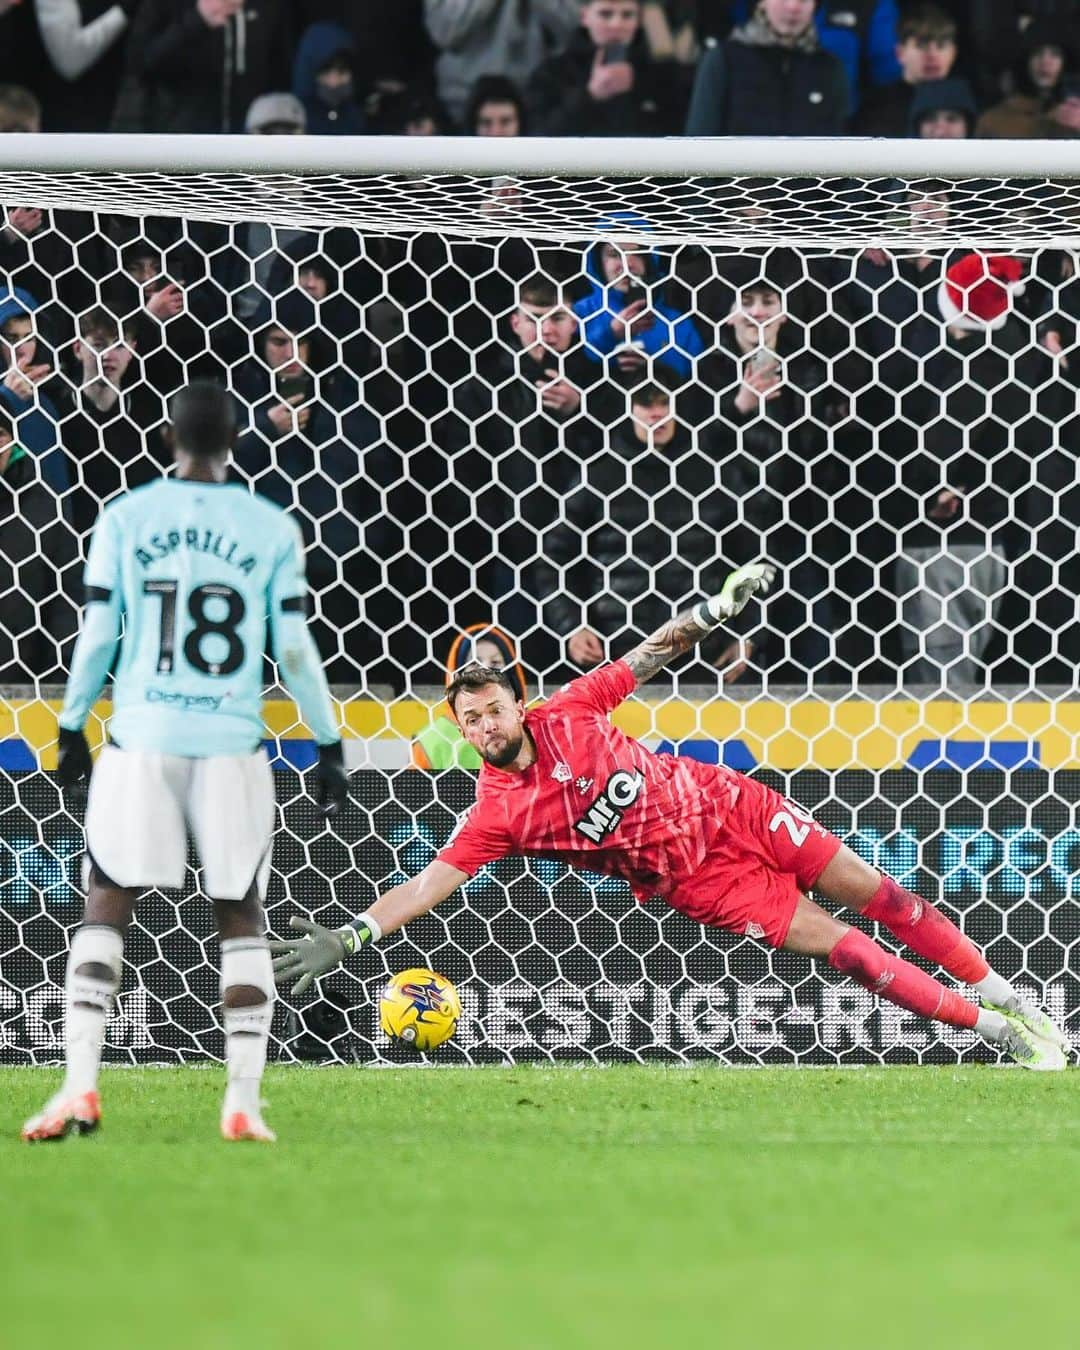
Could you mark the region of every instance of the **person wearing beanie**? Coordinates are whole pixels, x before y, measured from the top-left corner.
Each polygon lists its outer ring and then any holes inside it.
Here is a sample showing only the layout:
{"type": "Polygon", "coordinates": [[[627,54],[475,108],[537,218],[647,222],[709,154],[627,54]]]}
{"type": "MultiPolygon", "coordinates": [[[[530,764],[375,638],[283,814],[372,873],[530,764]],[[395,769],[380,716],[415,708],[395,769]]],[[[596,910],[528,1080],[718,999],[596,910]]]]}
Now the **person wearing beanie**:
{"type": "Polygon", "coordinates": [[[922,139],[969,139],[974,133],[977,109],[973,92],[967,81],[960,77],[922,82],[915,86],[910,109],[910,136],[922,139]]]}
{"type": "MultiPolygon", "coordinates": [[[[447,658],[445,682],[448,687],[458,672],[471,665],[506,671],[514,683],[518,699],[524,703],[527,696],[526,680],[513,643],[500,629],[489,623],[477,623],[469,626],[455,637],[447,658]]],[[[478,769],[482,761],[476,750],[464,739],[456,721],[444,711],[437,713],[413,741],[411,749],[411,765],[434,773],[451,768],[478,769]]]]}
{"type": "Polygon", "coordinates": [[[307,130],[307,115],[303,104],[294,94],[282,91],[263,94],[256,98],[250,105],[245,118],[245,131],[249,134],[273,135],[282,134],[295,135],[304,134],[307,130]]]}
{"type": "Polygon", "coordinates": [[[1029,24],[1022,37],[1022,54],[1014,72],[1015,92],[986,110],[977,121],[976,136],[986,139],[1017,139],[1038,138],[1050,133],[1043,128],[1044,118],[1056,101],[1065,75],[1074,68],[1076,60],[1071,27],[1059,20],[1038,17],[1029,24]]]}

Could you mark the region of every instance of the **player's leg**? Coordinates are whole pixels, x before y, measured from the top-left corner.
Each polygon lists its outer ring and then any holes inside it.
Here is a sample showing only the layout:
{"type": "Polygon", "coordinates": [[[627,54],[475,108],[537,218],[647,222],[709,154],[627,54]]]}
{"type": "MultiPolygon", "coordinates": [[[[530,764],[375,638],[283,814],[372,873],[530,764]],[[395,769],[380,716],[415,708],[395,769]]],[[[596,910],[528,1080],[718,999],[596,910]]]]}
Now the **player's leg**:
{"type": "Polygon", "coordinates": [[[1019,1020],[996,1011],[975,1006],[919,968],[887,952],[863,931],[846,925],[800,893],[782,946],[787,950],[828,960],[831,967],[880,997],[921,1016],[958,1027],[972,1029],[1030,1069],[1063,1069],[1064,1056],[1060,1048],[1031,1033],[1019,1020]]]}
{"type": "Polygon", "coordinates": [[[273,1014],[275,988],[262,902],[268,880],[275,813],[273,778],[264,752],[251,755],[215,757],[194,762],[187,804],[188,819],[201,861],[206,891],[213,897],[221,944],[222,1017],[226,1040],[227,1082],[221,1120],[222,1135],[229,1140],[273,1141],[274,1135],[262,1120],[260,1090],[273,1014]]]}
{"type": "Polygon", "coordinates": [[[67,967],[65,1045],[67,1070],[64,1085],[39,1116],[28,1122],[22,1132],[27,1139],[61,1138],[72,1129],[86,1130],[91,1109],[94,1123],[101,1117],[96,1087],[107,1012],[120,985],[123,941],[138,894],[153,887],[179,887],[185,874],[187,839],[180,803],[185,761],[165,755],[125,751],[112,745],[104,747],[93,768],[85,816],[88,870],[88,896],[82,924],[73,939],[67,967]],[[71,1101],[77,1102],[68,1129],[62,1126],[71,1101]]]}
{"type": "Polygon", "coordinates": [[[106,1022],[121,981],[124,936],[133,914],[139,890],[120,887],[92,864],[88,894],[82,923],[72,939],[65,976],[65,1077],[62,1086],[40,1113],[25,1123],[22,1137],[30,1142],[58,1140],[73,1132],[86,1134],[96,1129],[101,1118],[98,1079],[106,1022]]]}
{"type": "Polygon", "coordinates": [[[945,914],[932,904],[878,871],[843,845],[825,866],[813,884],[815,892],[884,925],[904,945],[946,971],[956,979],[973,986],[985,1008],[1019,1018],[1030,1029],[1064,1050],[1068,1048],[1067,1036],[1033,1002],[1018,993],[1007,979],[992,971],[984,955],[945,914]]]}
{"type": "Polygon", "coordinates": [[[260,1093],[274,1004],[274,987],[272,967],[266,937],[264,912],[257,885],[254,881],[243,901],[219,900],[213,901],[221,942],[221,974],[222,1016],[226,1041],[227,1084],[222,1113],[222,1134],[227,1139],[272,1142],[275,1137],[262,1120],[260,1093]]]}

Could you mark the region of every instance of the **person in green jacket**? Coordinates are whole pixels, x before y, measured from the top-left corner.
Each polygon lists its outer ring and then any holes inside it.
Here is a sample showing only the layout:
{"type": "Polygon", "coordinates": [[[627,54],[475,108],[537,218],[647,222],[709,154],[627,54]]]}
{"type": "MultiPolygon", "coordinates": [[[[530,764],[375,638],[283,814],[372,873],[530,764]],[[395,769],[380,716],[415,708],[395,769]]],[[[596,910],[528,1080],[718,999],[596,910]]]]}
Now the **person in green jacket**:
{"type": "MultiPolygon", "coordinates": [[[[469,626],[454,639],[448,655],[445,682],[448,687],[457,672],[469,664],[475,663],[495,669],[508,670],[516,685],[522,700],[526,700],[526,683],[514,644],[504,633],[492,624],[483,623],[469,626]]],[[[432,720],[413,741],[411,749],[411,762],[414,767],[436,772],[451,768],[479,769],[481,757],[464,739],[456,723],[447,713],[443,703],[433,711],[432,720]]]]}

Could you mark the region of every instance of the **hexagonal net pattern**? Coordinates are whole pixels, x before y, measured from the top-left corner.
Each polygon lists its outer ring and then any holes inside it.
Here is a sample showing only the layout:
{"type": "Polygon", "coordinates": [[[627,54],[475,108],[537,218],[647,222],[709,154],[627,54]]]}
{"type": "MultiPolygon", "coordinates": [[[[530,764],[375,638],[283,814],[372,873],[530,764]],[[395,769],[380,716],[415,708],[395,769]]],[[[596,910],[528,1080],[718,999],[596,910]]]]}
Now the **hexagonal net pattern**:
{"type": "MultiPolygon", "coordinates": [[[[448,660],[495,653],[519,666],[530,699],[631,646],[683,607],[717,591],[731,566],[767,556],[781,569],[776,591],[624,704],[615,720],[652,747],[732,765],[791,793],[861,853],[954,915],[999,970],[1041,996],[1059,1019],[1076,1020],[1078,712],[1077,397],[1080,368],[1076,185],[1049,180],[622,179],[15,173],[0,176],[0,539],[0,1062],[40,1062],[59,1056],[66,938],[79,917],[81,820],[54,785],[56,707],[78,625],[82,557],[102,503],[168,470],[167,399],[189,379],[212,376],[235,392],[241,425],[231,472],[296,516],[304,534],[316,640],[337,693],[353,796],[331,831],[304,786],[313,743],[268,664],[267,728],[280,802],[268,920],[278,933],[296,911],[341,924],[431,858],[472,798],[473,780],[439,699],[448,660]]],[[[431,914],[276,1012],[273,1052],[284,1058],[398,1059],[377,1028],[376,992],[389,971],[428,964],[458,982],[466,1015],[445,1059],[646,1058],[789,1063],[952,1061],[989,1054],[968,1034],[921,1023],[793,957],[694,923],[656,901],[639,906],[621,883],[539,860],[493,864],[431,914]]],[[[216,941],[194,859],[187,889],[142,901],[106,1053],[120,1061],[221,1057],[216,941]]],[[[89,731],[100,742],[108,716],[107,690],[89,731]]]]}

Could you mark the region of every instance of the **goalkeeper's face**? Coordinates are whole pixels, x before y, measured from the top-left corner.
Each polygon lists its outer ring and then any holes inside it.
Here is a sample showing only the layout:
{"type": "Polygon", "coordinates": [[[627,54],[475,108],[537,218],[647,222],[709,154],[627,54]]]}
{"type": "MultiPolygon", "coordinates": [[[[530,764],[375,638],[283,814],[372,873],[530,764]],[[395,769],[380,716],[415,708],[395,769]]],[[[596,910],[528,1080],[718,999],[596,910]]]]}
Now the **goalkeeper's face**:
{"type": "Polygon", "coordinates": [[[512,765],[521,753],[524,742],[524,705],[499,685],[488,685],[476,690],[463,690],[455,701],[454,714],[464,737],[489,765],[504,770],[512,765]]]}

